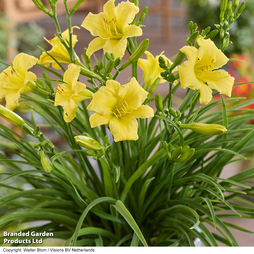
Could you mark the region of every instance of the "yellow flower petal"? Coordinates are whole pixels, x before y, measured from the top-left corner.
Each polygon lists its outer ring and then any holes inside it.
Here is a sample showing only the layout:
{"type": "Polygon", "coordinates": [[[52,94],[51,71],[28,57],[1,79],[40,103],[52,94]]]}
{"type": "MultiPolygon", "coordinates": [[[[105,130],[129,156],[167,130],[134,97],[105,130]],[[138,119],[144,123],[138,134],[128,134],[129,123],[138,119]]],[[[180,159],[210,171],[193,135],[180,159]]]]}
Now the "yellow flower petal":
{"type": "Polygon", "coordinates": [[[102,115],[98,113],[96,113],[92,115],[89,120],[90,122],[91,127],[96,127],[101,125],[108,124],[113,117],[113,115],[102,115]]]}
{"type": "Polygon", "coordinates": [[[20,105],[18,101],[20,97],[20,92],[18,91],[15,93],[10,93],[5,96],[6,104],[6,108],[13,111],[14,109],[20,105]]]}
{"type": "Polygon", "coordinates": [[[73,87],[73,85],[77,82],[80,72],[80,67],[79,67],[72,63],[68,65],[68,69],[65,72],[63,77],[63,81],[68,84],[72,87],[73,87]]]}
{"type": "Polygon", "coordinates": [[[123,31],[125,27],[129,25],[133,20],[135,16],[139,11],[139,7],[136,6],[132,3],[128,1],[126,2],[122,2],[116,6],[115,10],[115,14],[118,22],[119,28],[122,32],[123,31]]]}
{"type": "Polygon", "coordinates": [[[64,111],[64,120],[67,122],[71,122],[76,116],[76,111],[78,107],[78,105],[71,99],[66,106],[63,107],[64,111]]]}
{"type": "Polygon", "coordinates": [[[94,95],[92,100],[90,104],[89,104],[87,108],[92,111],[95,111],[103,115],[110,115],[112,114],[112,110],[117,104],[117,99],[107,87],[101,87],[94,95]]]}
{"type": "Polygon", "coordinates": [[[220,68],[226,64],[227,64],[227,63],[229,60],[223,52],[220,51],[222,50],[219,50],[216,55],[216,61],[214,63],[214,69],[216,69],[220,68]]]}
{"type": "Polygon", "coordinates": [[[109,124],[110,130],[112,134],[114,137],[114,141],[116,142],[124,140],[137,140],[138,138],[137,132],[138,128],[138,123],[135,117],[130,117],[124,116],[126,117],[117,118],[113,118],[111,119],[109,124]]]}
{"type": "Polygon", "coordinates": [[[103,48],[105,44],[106,40],[101,38],[102,37],[98,37],[94,39],[89,43],[88,48],[86,53],[89,58],[90,58],[93,53],[103,48]]]}
{"type": "Polygon", "coordinates": [[[141,106],[141,105],[145,100],[147,98],[148,92],[143,89],[139,84],[135,78],[132,78],[128,84],[123,85],[119,91],[119,96],[121,99],[126,101],[130,109],[136,109],[141,106]]]}
{"type": "Polygon", "coordinates": [[[109,53],[113,53],[115,57],[115,58],[122,57],[123,57],[124,54],[127,46],[127,39],[123,38],[119,40],[117,39],[110,39],[106,40],[104,47],[103,46],[104,53],[108,52],[109,53]]]}
{"type": "Polygon", "coordinates": [[[209,87],[216,90],[222,94],[224,94],[230,97],[231,97],[231,94],[234,82],[234,78],[229,75],[226,71],[222,70],[215,70],[217,71],[213,71],[213,75],[209,77],[208,76],[206,80],[207,82],[209,87]]]}
{"type": "Polygon", "coordinates": [[[104,15],[103,13],[95,14],[89,13],[83,22],[81,26],[88,30],[94,36],[99,36],[99,34],[103,35],[106,37],[107,37],[107,33],[105,31],[103,24],[103,19],[104,15]]]}
{"type": "Polygon", "coordinates": [[[28,55],[24,53],[19,53],[14,59],[13,64],[13,68],[14,70],[19,72],[20,73],[25,74],[27,71],[29,69],[35,65],[37,63],[38,59],[30,55],[28,55]]]}
{"type": "Polygon", "coordinates": [[[114,4],[115,0],[110,0],[106,2],[103,7],[103,11],[107,19],[108,18],[113,17],[115,13],[114,12],[115,6],[114,4]]]}
{"type": "Polygon", "coordinates": [[[207,104],[211,101],[212,97],[212,92],[211,87],[210,89],[207,85],[203,84],[199,89],[200,95],[200,103],[203,104],[207,104]]]}
{"type": "Polygon", "coordinates": [[[141,36],[143,33],[141,28],[137,26],[133,25],[128,25],[130,26],[127,26],[124,32],[124,36],[127,38],[128,37],[141,36]]]}
{"type": "Polygon", "coordinates": [[[150,106],[146,105],[141,105],[141,106],[132,112],[133,113],[128,114],[128,116],[132,116],[136,118],[147,118],[152,117],[154,116],[154,112],[152,108],[150,106]]]}
{"type": "MultiPolygon", "coordinates": [[[[43,65],[48,66],[52,63],[52,67],[56,69],[60,69],[59,65],[55,62],[54,58],[60,63],[71,63],[70,57],[68,52],[57,36],[56,35],[53,39],[49,40],[48,41],[45,37],[44,39],[52,46],[52,49],[46,53],[47,52],[43,52],[40,58],[38,63],[43,65]]],[[[67,28],[62,34],[63,39],[67,42],[68,40],[69,42],[69,31],[67,28]]],[[[74,47],[78,40],[76,35],[72,35],[72,46],[74,47]]],[[[78,28],[79,30],[79,27],[75,26],[73,27],[72,28],[72,32],[74,28],[78,28]]]]}
{"type": "Polygon", "coordinates": [[[180,80],[181,82],[181,87],[185,89],[187,87],[194,90],[199,89],[202,85],[202,84],[197,78],[195,74],[194,69],[195,62],[188,60],[187,60],[180,66],[178,66],[180,80]]]}

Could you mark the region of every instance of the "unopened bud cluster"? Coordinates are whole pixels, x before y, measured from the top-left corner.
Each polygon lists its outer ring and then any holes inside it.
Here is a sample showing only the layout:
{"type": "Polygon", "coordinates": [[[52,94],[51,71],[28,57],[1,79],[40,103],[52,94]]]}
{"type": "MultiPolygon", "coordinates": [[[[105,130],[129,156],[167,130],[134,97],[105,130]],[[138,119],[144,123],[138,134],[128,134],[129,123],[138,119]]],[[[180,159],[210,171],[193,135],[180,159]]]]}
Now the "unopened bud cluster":
{"type": "Polygon", "coordinates": [[[181,147],[183,146],[173,146],[172,144],[168,144],[164,141],[162,145],[163,145],[163,147],[167,152],[168,158],[170,161],[183,163],[184,162],[188,161],[194,154],[195,153],[195,149],[194,148],[190,148],[188,145],[181,147]]]}

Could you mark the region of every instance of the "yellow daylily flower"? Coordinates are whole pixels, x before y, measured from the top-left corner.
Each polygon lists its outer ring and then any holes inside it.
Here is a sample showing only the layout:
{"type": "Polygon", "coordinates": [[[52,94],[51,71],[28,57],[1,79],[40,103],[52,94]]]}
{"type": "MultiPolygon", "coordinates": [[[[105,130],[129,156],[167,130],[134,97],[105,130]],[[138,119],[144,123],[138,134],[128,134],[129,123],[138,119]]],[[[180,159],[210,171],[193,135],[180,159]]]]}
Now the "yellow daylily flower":
{"type": "Polygon", "coordinates": [[[194,90],[199,90],[200,94],[200,104],[206,104],[210,102],[212,98],[212,89],[217,90],[220,94],[224,94],[231,97],[231,94],[234,82],[234,78],[229,75],[229,73],[224,70],[217,70],[228,62],[228,59],[221,50],[218,49],[213,42],[209,39],[205,39],[199,36],[197,40],[198,48],[191,46],[184,46],[179,50],[184,53],[188,59],[182,65],[178,67],[180,80],[182,88],[186,88],[187,87],[194,90]]]}
{"type": "Polygon", "coordinates": [[[96,14],[89,13],[83,22],[81,26],[90,31],[93,36],[98,36],[93,40],[91,41],[88,47],[87,52],[89,58],[94,52],[99,50],[103,48],[104,52],[114,53],[115,58],[123,57],[127,44],[127,37],[140,36],[142,35],[142,30],[140,27],[133,25],[129,25],[133,20],[135,16],[139,11],[139,7],[128,1],[126,2],[122,2],[115,7],[114,0],[109,0],[104,6],[104,12],[96,14]]]}
{"type": "Polygon", "coordinates": [[[171,62],[165,55],[162,54],[165,52],[163,52],[155,57],[148,51],[145,51],[145,53],[147,57],[147,59],[140,59],[138,60],[138,64],[141,68],[143,71],[143,77],[145,85],[144,84],[144,89],[147,90],[149,86],[151,86],[157,78],[160,78],[160,83],[165,83],[166,81],[160,75],[160,73],[164,71],[159,65],[159,58],[161,55],[164,59],[166,63],[168,60],[170,64],[172,64],[172,60],[171,62]]]}
{"type": "MultiPolygon", "coordinates": [[[[38,64],[41,64],[46,66],[46,67],[52,64],[52,67],[56,69],[60,69],[59,65],[54,61],[53,57],[60,63],[67,63],[67,64],[71,63],[71,60],[69,54],[67,50],[61,42],[59,38],[55,35],[54,39],[48,40],[44,38],[52,47],[52,48],[48,53],[48,54],[44,51],[40,57],[38,64]]],[[[67,28],[62,34],[63,39],[65,40],[68,45],[69,37],[69,31],[67,28]]],[[[74,47],[78,40],[76,35],[72,35],[72,46],[74,47]]],[[[75,26],[71,28],[73,29],[72,30],[75,28],[80,29],[79,27],[75,26]]]]}
{"type": "Polygon", "coordinates": [[[29,92],[33,90],[26,85],[29,81],[33,82],[37,80],[37,78],[35,74],[27,70],[34,66],[37,63],[38,59],[32,56],[28,55],[24,53],[20,53],[15,57],[13,62],[13,66],[10,66],[6,69],[0,74],[0,100],[5,98],[6,102],[6,108],[13,110],[20,105],[18,101],[20,97],[20,95],[29,92]]]}
{"type": "Polygon", "coordinates": [[[57,92],[55,97],[55,101],[54,105],[57,106],[63,106],[64,112],[64,120],[67,122],[71,122],[76,116],[76,111],[78,107],[77,103],[84,100],[89,99],[93,96],[93,93],[87,89],[86,90],[86,85],[78,81],[77,82],[79,75],[80,71],[80,67],[79,67],[74,64],[70,64],[63,77],[64,84],[58,84],[57,88],[57,92]]]}
{"type": "Polygon", "coordinates": [[[150,106],[141,104],[147,99],[148,92],[143,89],[139,84],[135,78],[132,78],[129,83],[121,86],[118,82],[113,80],[109,80],[106,82],[106,86],[101,87],[95,94],[91,102],[88,106],[88,109],[97,112],[90,117],[90,123],[91,127],[94,127],[105,124],[109,124],[110,131],[114,137],[115,142],[126,140],[138,140],[138,133],[137,135],[138,128],[138,123],[136,118],[146,118],[154,116],[154,111],[150,106]]]}

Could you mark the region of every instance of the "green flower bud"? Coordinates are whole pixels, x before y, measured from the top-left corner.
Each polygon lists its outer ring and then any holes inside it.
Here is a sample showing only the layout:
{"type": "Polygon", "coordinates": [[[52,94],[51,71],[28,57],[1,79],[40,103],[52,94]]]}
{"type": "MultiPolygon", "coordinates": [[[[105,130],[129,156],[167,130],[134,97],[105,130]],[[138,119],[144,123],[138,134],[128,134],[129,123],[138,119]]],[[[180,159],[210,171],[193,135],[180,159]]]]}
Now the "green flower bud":
{"type": "Polygon", "coordinates": [[[173,64],[171,65],[170,70],[172,71],[177,65],[181,64],[185,57],[185,54],[182,52],[180,50],[173,64]]]}
{"type": "Polygon", "coordinates": [[[111,54],[108,52],[107,53],[106,51],[105,56],[108,60],[111,60],[112,58],[111,54]]]}
{"type": "Polygon", "coordinates": [[[199,35],[199,31],[197,31],[192,34],[191,35],[188,39],[187,42],[188,44],[194,42],[198,36],[199,35]]]}
{"type": "Polygon", "coordinates": [[[132,0],[132,4],[133,3],[137,6],[139,6],[139,0],[132,0]]]}
{"type": "Polygon", "coordinates": [[[236,12],[234,11],[238,8],[239,2],[239,0],[233,0],[232,7],[232,12],[236,12]]]}
{"type": "Polygon", "coordinates": [[[45,96],[48,96],[49,94],[50,93],[40,88],[35,82],[29,81],[26,83],[26,87],[27,86],[34,91],[39,93],[45,96]]]}
{"type": "Polygon", "coordinates": [[[171,157],[171,160],[175,160],[181,155],[182,151],[182,147],[180,146],[175,149],[174,150],[171,157]]]}
{"type": "Polygon", "coordinates": [[[157,88],[160,83],[161,79],[159,76],[153,83],[150,88],[149,90],[149,94],[153,94],[154,92],[157,88]]]}
{"type": "Polygon", "coordinates": [[[32,0],[34,4],[35,4],[37,8],[43,11],[44,13],[49,14],[50,14],[49,10],[46,8],[40,0],[32,0]]]}
{"type": "Polygon", "coordinates": [[[182,129],[190,129],[195,132],[202,134],[209,135],[219,135],[224,133],[228,130],[223,126],[218,124],[213,124],[197,123],[193,123],[191,124],[181,124],[180,127],[182,129]]]}
{"type": "Polygon", "coordinates": [[[161,94],[157,93],[155,96],[155,104],[158,111],[162,111],[163,109],[163,100],[161,94]]]}
{"type": "Polygon", "coordinates": [[[220,12],[223,12],[224,13],[227,9],[228,0],[221,0],[220,7],[220,12]]]}
{"type": "Polygon", "coordinates": [[[90,150],[100,150],[101,148],[101,146],[99,142],[90,137],[82,135],[79,135],[74,137],[78,145],[79,145],[90,150]]]}
{"type": "Polygon", "coordinates": [[[110,60],[107,65],[105,69],[105,73],[104,76],[105,76],[109,73],[111,72],[114,67],[115,63],[114,60],[110,60]]]}
{"type": "Polygon", "coordinates": [[[195,153],[195,149],[194,148],[190,148],[192,149],[189,149],[182,154],[176,161],[177,162],[185,162],[191,158],[194,154],[195,153]]]}
{"type": "Polygon", "coordinates": [[[25,121],[18,115],[12,111],[1,105],[0,106],[0,116],[9,122],[16,126],[21,127],[24,123],[25,125],[25,121]]]}
{"type": "Polygon", "coordinates": [[[121,64],[121,58],[120,57],[115,60],[115,65],[114,66],[116,67],[121,64]]]}
{"type": "Polygon", "coordinates": [[[91,70],[91,59],[87,56],[86,51],[87,53],[87,48],[84,48],[83,50],[83,54],[84,60],[88,69],[91,70]]]}
{"type": "Polygon", "coordinates": [[[209,39],[210,37],[210,39],[215,37],[219,32],[218,30],[215,30],[211,31],[207,36],[206,34],[205,39],[209,39]]]}
{"type": "Polygon", "coordinates": [[[192,33],[194,25],[195,24],[191,21],[189,21],[188,26],[190,33],[192,33]]]}
{"type": "Polygon", "coordinates": [[[147,49],[149,45],[149,39],[144,39],[139,45],[135,51],[125,63],[120,67],[119,71],[121,71],[127,67],[131,64],[137,62],[138,60],[143,54],[147,49]]]}
{"type": "Polygon", "coordinates": [[[103,140],[103,143],[106,145],[110,144],[109,143],[109,139],[107,135],[106,135],[103,140]]]}
{"type": "Polygon", "coordinates": [[[236,13],[235,18],[236,19],[239,17],[245,8],[246,4],[245,2],[242,2],[239,7],[236,13]]]}
{"type": "Polygon", "coordinates": [[[88,156],[96,156],[96,153],[94,151],[86,150],[83,152],[88,156]]]}
{"type": "Polygon", "coordinates": [[[137,22],[137,25],[140,25],[143,21],[147,15],[148,11],[148,7],[146,6],[142,11],[139,18],[137,22]]]}
{"type": "Polygon", "coordinates": [[[230,42],[230,36],[228,36],[230,35],[226,36],[226,39],[225,37],[221,46],[221,50],[223,53],[228,46],[229,46],[230,42]]]}
{"type": "Polygon", "coordinates": [[[39,151],[39,152],[41,159],[41,163],[43,168],[45,172],[50,173],[52,170],[53,169],[51,164],[48,159],[45,155],[44,151],[42,150],[39,151]]]}
{"type": "Polygon", "coordinates": [[[162,146],[167,152],[168,150],[168,143],[165,141],[163,141],[162,146]]]}

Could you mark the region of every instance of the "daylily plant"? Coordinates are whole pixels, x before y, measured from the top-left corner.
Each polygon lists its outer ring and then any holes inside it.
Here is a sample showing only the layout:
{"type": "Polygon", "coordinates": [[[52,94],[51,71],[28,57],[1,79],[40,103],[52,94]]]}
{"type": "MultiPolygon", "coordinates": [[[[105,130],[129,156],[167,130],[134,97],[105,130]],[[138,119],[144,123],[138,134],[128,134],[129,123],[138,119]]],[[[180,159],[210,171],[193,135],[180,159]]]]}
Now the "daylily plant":
{"type": "MultiPolygon", "coordinates": [[[[53,39],[49,40],[48,41],[45,37],[44,39],[52,46],[51,50],[47,52],[43,52],[39,59],[38,64],[41,64],[46,66],[46,67],[52,64],[52,67],[56,69],[61,69],[59,65],[56,61],[60,63],[67,63],[67,64],[71,63],[71,60],[69,54],[67,50],[61,42],[59,38],[56,35],[53,39]]],[[[69,41],[69,30],[67,29],[62,33],[62,37],[64,41],[68,44],[67,41],[69,41]]],[[[74,47],[78,40],[76,35],[72,35],[72,47],[74,47]]],[[[75,26],[71,28],[73,29],[72,30],[75,28],[79,29],[79,27],[75,26]]]]}
{"type": "Polygon", "coordinates": [[[104,12],[96,14],[89,13],[83,22],[81,26],[90,31],[93,36],[98,36],[93,40],[91,41],[88,47],[87,52],[89,58],[95,52],[103,48],[104,52],[114,53],[115,58],[122,57],[125,53],[127,42],[128,37],[138,36],[142,36],[142,30],[140,27],[133,25],[129,25],[133,20],[135,16],[139,11],[139,8],[132,3],[128,1],[126,2],[122,2],[115,7],[114,2],[116,0],[109,0],[104,6],[104,12]]]}
{"type": "Polygon", "coordinates": [[[63,106],[64,112],[64,119],[66,122],[70,122],[74,119],[76,115],[76,111],[78,107],[77,103],[91,98],[93,95],[93,93],[89,91],[86,87],[86,85],[78,81],[77,82],[79,75],[80,71],[80,67],[79,67],[74,64],[69,64],[68,68],[64,74],[63,81],[66,82],[62,84],[58,84],[55,98],[55,102],[54,105],[57,106],[63,106]]]}
{"type": "Polygon", "coordinates": [[[6,102],[6,108],[13,110],[20,105],[18,101],[21,94],[27,93],[33,91],[30,87],[26,85],[29,81],[33,82],[37,80],[36,75],[32,72],[28,70],[36,64],[38,60],[36,57],[31,56],[24,53],[20,53],[15,57],[13,62],[13,66],[10,66],[6,69],[0,74],[0,99],[5,98],[6,102]]]}
{"type": "Polygon", "coordinates": [[[137,135],[138,128],[138,123],[136,118],[146,118],[154,116],[154,111],[150,106],[146,105],[142,105],[146,98],[147,98],[148,92],[143,89],[139,84],[135,78],[132,78],[129,83],[121,86],[118,82],[113,80],[109,80],[106,82],[106,86],[101,87],[94,95],[92,100],[90,104],[88,105],[88,109],[97,112],[90,117],[90,121],[91,127],[95,127],[100,125],[109,124],[110,131],[114,137],[114,141],[116,142],[124,140],[138,140],[138,133],[137,135]]]}
{"type": "Polygon", "coordinates": [[[231,94],[234,82],[234,78],[229,75],[229,73],[224,70],[216,70],[224,66],[228,61],[228,59],[222,51],[217,48],[213,42],[209,39],[205,39],[199,35],[196,42],[199,48],[192,46],[184,46],[179,50],[184,53],[188,59],[180,66],[178,66],[179,73],[182,89],[187,87],[194,90],[199,90],[200,94],[200,104],[206,104],[210,102],[212,98],[212,89],[217,90],[220,94],[224,94],[231,97],[231,94]]]}

